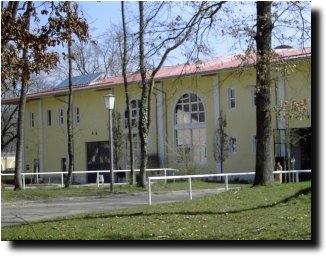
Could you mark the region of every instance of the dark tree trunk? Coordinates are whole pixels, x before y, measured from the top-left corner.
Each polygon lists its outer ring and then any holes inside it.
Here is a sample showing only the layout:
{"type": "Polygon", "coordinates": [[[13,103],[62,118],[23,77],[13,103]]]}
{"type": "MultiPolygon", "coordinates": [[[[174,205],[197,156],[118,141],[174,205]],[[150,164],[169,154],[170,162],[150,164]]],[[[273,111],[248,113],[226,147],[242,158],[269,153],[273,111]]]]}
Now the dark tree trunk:
{"type": "Polygon", "coordinates": [[[274,182],[273,171],[273,149],[272,125],[272,121],[270,109],[271,107],[271,76],[270,72],[271,52],[271,38],[272,32],[271,9],[272,2],[264,1],[257,1],[257,34],[255,38],[257,46],[256,80],[256,118],[257,126],[256,135],[257,141],[256,152],[256,165],[254,185],[266,185],[274,182]]]}
{"type": "MultiPolygon", "coordinates": [[[[23,172],[24,166],[24,119],[26,100],[27,89],[29,84],[30,74],[29,70],[28,49],[28,45],[26,45],[23,50],[22,57],[23,64],[22,67],[22,83],[20,93],[20,97],[18,113],[17,130],[16,158],[15,173],[14,179],[15,181],[14,190],[22,190],[22,184],[21,173],[23,172]]],[[[26,30],[30,30],[30,21],[32,6],[32,2],[27,2],[27,7],[24,16],[26,16],[26,30]]]]}
{"type": "Polygon", "coordinates": [[[69,90],[68,97],[67,118],[67,125],[68,145],[68,174],[65,181],[65,186],[67,189],[70,185],[72,180],[72,174],[74,167],[74,163],[73,142],[73,117],[72,113],[73,109],[72,98],[72,58],[71,47],[71,43],[72,42],[68,41],[68,84],[69,90]]]}
{"type": "Polygon", "coordinates": [[[147,165],[147,155],[148,133],[148,101],[148,87],[146,73],[145,63],[144,42],[144,17],[143,2],[140,1],[139,4],[139,61],[140,71],[142,82],[142,90],[140,111],[139,118],[139,123],[138,128],[139,126],[140,148],[140,153],[141,157],[140,162],[140,169],[139,176],[137,180],[137,185],[141,187],[145,187],[146,181],[145,172],[147,165]]]}
{"type": "Polygon", "coordinates": [[[130,101],[128,89],[127,72],[126,73],[127,61],[127,34],[125,20],[124,3],[122,0],[121,2],[122,19],[123,31],[123,46],[122,67],[122,72],[124,81],[124,85],[126,100],[127,121],[128,125],[128,134],[129,148],[130,160],[129,158],[130,164],[130,179],[129,183],[134,185],[134,155],[133,144],[132,127],[130,115],[130,101]]]}

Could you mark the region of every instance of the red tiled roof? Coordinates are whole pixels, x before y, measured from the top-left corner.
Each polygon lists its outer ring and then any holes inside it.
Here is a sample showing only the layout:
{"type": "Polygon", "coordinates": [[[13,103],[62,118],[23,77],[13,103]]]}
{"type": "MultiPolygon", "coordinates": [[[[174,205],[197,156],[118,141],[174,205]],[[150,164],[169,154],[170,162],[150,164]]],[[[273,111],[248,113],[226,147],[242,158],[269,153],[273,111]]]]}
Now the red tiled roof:
{"type": "MultiPolygon", "coordinates": [[[[219,57],[197,62],[195,62],[188,64],[184,64],[173,66],[162,67],[157,73],[156,78],[158,81],[167,79],[176,78],[180,76],[187,76],[197,74],[203,75],[204,74],[211,74],[237,68],[244,65],[240,55],[231,55],[229,56],[219,57]]],[[[123,77],[111,77],[84,85],[80,85],[73,87],[73,91],[79,91],[93,89],[106,89],[118,86],[123,84],[123,77]]],[[[276,54],[282,59],[297,59],[309,57],[311,56],[311,48],[287,48],[283,49],[275,49],[276,54]]],[[[53,88],[36,93],[28,94],[26,98],[30,100],[39,98],[48,95],[65,95],[69,89],[66,88],[53,88]]],[[[128,83],[137,83],[141,81],[140,74],[138,73],[128,75],[128,83]]],[[[4,104],[9,104],[17,102],[19,98],[3,99],[4,104]]],[[[255,56],[253,56],[247,60],[246,65],[254,64],[255,56]]]]}

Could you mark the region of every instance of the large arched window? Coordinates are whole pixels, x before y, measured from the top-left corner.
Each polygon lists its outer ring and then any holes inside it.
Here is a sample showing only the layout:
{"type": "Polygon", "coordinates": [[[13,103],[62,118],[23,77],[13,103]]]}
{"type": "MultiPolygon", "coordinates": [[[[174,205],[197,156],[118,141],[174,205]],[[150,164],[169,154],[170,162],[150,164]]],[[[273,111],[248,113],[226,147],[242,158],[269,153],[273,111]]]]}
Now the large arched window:
{"type": "Polygon", "coordinates": [[[206,126],[205,113],[204,106],[201,100],[196,94],[192,93],[185,93],[179,100],[176,105],[175,110],[175,123],[174,127],[175,133],[175,144],[178,152],[178,156],[182,158],[182,161],[186,161],[191,160],[197,164],[204,164],[207,162],[206,141],[206,126]]]}

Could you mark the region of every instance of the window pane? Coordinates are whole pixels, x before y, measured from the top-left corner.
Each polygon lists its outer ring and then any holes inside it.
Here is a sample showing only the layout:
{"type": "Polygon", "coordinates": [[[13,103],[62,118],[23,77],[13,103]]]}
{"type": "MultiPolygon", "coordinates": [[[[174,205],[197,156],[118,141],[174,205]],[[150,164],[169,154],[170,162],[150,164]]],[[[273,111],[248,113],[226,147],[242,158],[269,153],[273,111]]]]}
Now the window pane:
{"type": "Polygon", "coordinates": [[[202,103],[200,101],[199,106],[199,111],[204,111],[204,107],[202,103]]]}
{"type": "Polygon", "coordinates": [[[205,122],[205,114],[206,113],[203,112],[199,113],[199,122],[205,122]]]}

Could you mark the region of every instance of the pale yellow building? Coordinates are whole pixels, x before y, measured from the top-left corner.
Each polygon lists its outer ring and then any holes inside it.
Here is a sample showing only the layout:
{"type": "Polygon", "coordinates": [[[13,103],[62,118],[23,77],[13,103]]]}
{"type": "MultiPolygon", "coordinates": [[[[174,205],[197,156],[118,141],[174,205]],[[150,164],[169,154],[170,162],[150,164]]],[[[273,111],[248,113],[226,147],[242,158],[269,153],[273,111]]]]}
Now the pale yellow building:
{"type": "Polygon", "coordinates": [[[12,170],[15,168],[15,153],[13,152],[8,152],[10,153],[5,152],[3,153],[1,153],[1,171],[4,171],[9,169],[12,170]]]}
{"type": "MultiPolygon", "coordinates": [[[[254,171],[255,163],[255,136],[256,132],[255,105],[255,70],[252,64],[242,65],[241,60],[233,55],[195,63],[162,68],[157,76],[152,101],[152,121],[150,129],[149,150],[149,167],[155,168],[164,167],[178,168],[189,173],[221,173],[221,164],[214,159],[216,133],[221,112],[226,117],[229,146],[229,155],[223,163],[223,172],[233,172],[254,171]]],[[[125,137],[122,143],[122,150],[119,154],[119,165],[115,169],[129,169],[127,134],[125,115],[126,110],[124,88],[121,77],[96,80],[91,83],[76,85],[73,90],[73,106],[75,171],[109,169],[108,114],[104,104],[104,95],[110,93],[116,96],[115,112],[121,115],[120,126],[125,137]]],[[[38,170],[44,172],[65,170],[67,155],[66,111],[67,107],[67,87],[60,87],[45,91],[28,95],[25,116],[25,143],[24,164],[26,172],[38,170]]],[[[272,101],[273,105],[292,100],[311,99],[311,49],[291,49],[277,49],[276,52],[280,57],[272,72],[272,101]]],[[[286,161],[291,157],[296,158],[294,169],[310,169],[311,125],[311,114],[308,110],[306,116],[303,120],[293,120],[279,117],[273,114],[274,150],[275,157],[286,168],[286,161]],[[301,136],[291,147],[291,156],[288,155],[285,130],[296,129],[296,133],[301,136]]],[[[129,86],[136,158],[134,167],[139,168],[139,143],[137,127],[141,92],[139,75],[129,75],[129,86]]],[[[74,181],[80,183],[95,182],[95,175],[75,175],[74,181]]],[[[3,100],[3,104],[16,104],[18,99],[3,100]]]]}

